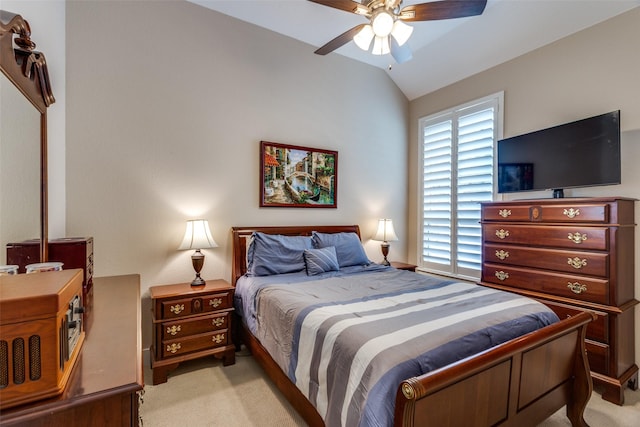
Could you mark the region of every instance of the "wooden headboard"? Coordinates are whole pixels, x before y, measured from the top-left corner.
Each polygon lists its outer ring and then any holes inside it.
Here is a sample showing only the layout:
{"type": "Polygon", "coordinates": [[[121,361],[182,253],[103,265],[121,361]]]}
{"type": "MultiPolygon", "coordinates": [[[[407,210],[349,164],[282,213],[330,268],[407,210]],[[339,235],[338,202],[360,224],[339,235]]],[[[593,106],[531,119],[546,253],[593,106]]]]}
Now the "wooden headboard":
{"type": "Polygon", "coordinates": [[[323,225],[321,226],[277,226],[245,227],[232,227],[233,260],[232,269],[232,285],[235,286],[237,279],[246,273],[247,265],[247,260],[246,258],[248,241],[253,232],[257,231],[268,234],[277,234],[295,236],[310,236],[313,230],[324,233],[354,232],[360,237],[359,225],[323,225]]]}

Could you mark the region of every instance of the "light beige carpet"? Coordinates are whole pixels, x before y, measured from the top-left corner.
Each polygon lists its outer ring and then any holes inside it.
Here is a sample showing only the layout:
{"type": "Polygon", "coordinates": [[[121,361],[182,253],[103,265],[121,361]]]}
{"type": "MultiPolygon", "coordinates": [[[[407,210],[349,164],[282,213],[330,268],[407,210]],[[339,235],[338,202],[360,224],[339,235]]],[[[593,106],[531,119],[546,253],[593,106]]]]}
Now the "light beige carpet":
{"type": "MultiPolygon", "coordinates": [[[[262,370],[248,353],[242,351],[237,354],[235,365],[223,367],[221,362],[212,358],[207,358],[184,363],[171,373],[167,383],[152,386],[150,369],[145,371],[145,392],[140,411],[145,427],[165,427],[187,426],[191,427],[238,426],[282,427],[306,425],[265,375],[262,370]]],[[[593,393],[585,414],[585,420],[593,427],[640,427],[640,391],[625,390],[626,403],[622,407],[606,402],[597,393],[593,393]]],[[[543,427],[558,427],[571,426],[562,409],[540,425],[543,427]]]]}

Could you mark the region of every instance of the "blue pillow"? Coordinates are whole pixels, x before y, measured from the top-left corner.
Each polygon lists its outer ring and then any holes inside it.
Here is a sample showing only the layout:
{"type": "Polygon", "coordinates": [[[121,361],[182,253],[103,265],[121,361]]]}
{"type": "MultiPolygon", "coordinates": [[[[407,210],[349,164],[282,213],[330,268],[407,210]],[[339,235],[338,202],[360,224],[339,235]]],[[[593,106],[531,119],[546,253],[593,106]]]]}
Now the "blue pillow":
{"type": "Polygon", "coordinates": [[[307,275],[315,275],[330,271],[335,271],[339,270],[339,266],[336,255],[335,247],[327,247],[325,248],[304,250],[304,257],[307,275]]]}
{"type": "Polygon", "coordinates": [[[330,233],[314,232],[312,234],[312,240],[314,248],[318,248],[335,247],[336,255],[340,268],[356,265],[366,265],[371,263],[367,257],[363,247],[357,234],[352,232],[330,233]]]}
{"type": "Polygon", "coordinates": [[[313,248],[310,237],[306,236],[295,236],[275,235],[258,232],[254,232],[251,241],[247,254],[248,262],[247,274],[251,276],[263,276],[295,272],[305,270],[306,267],[303,254],[304,250],[313,248]]]}

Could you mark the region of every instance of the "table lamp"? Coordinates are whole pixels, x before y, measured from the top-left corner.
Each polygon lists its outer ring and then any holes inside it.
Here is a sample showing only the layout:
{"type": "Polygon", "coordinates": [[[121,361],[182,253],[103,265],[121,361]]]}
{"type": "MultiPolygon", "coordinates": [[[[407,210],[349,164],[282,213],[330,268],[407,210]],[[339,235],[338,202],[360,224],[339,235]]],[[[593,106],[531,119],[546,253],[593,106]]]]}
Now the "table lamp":
{"type": "Polygon", "coordinates": [[[372,239],[378,241],[382,241],[381,248],[384,259],[381,264],[386,265],[390,265],[390,263],[387,259],[387,254],[388,256],[390,246],[389,241],[397,241],[398,239],[395,233],[392,221],[391,219],[379,219],[378,228],[376,233],[372,239]]]}
{"type": "Polygon", "coordinates": [[[178,250],[195,249],[195,251],[191,257],[193,266],[196,273],[195,279],[191,282],[191,286],[202,286],[207,283],[201,278],[200,273],[203,266],[205,257],[200,250],[202,249],[218,247],[211,234],[210,228],[207,220],[197,219],[199,220],[191,220],[187,221],[185,234],[182,242],[178,250]]]}

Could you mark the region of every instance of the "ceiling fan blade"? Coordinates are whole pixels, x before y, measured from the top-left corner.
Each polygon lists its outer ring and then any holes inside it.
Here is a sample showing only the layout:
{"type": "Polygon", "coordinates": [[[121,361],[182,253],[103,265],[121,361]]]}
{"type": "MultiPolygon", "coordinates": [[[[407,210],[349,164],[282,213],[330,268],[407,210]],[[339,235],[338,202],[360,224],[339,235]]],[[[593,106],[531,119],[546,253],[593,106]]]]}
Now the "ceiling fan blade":
{"type": "Polygon", "coordinates": [[[353,38],[366,24],[361,24],[355,27],[354,27],[342,34],[333,39],[318,49],[314,53],[320,55],[325,55],[339,48],[345,44],[353,40],[353,38]]]}
{"type": "Polygon", "coordinates": [[[369,13],[370,11],[368,7],[358,2],[350,0],[308,0],[315,3],[345,11],[362,15],[369,13]]]}
{"type": "Polygon", "coordinates": [[[474,16],[482,14],[486,6],[487,0],[441,0],[427,3],[413,5],[409,5],[400,10],[398,17],[404,21],[423,21],[438,20],[474,16]]]}
{"type": "Polygon", "coordinates": [[[412,52],[406,43],[401,46],[398,43],[393,37],[390,37],[390,52],[395,61],[399,64],[403,63],[412,59],[412,52]]]}

